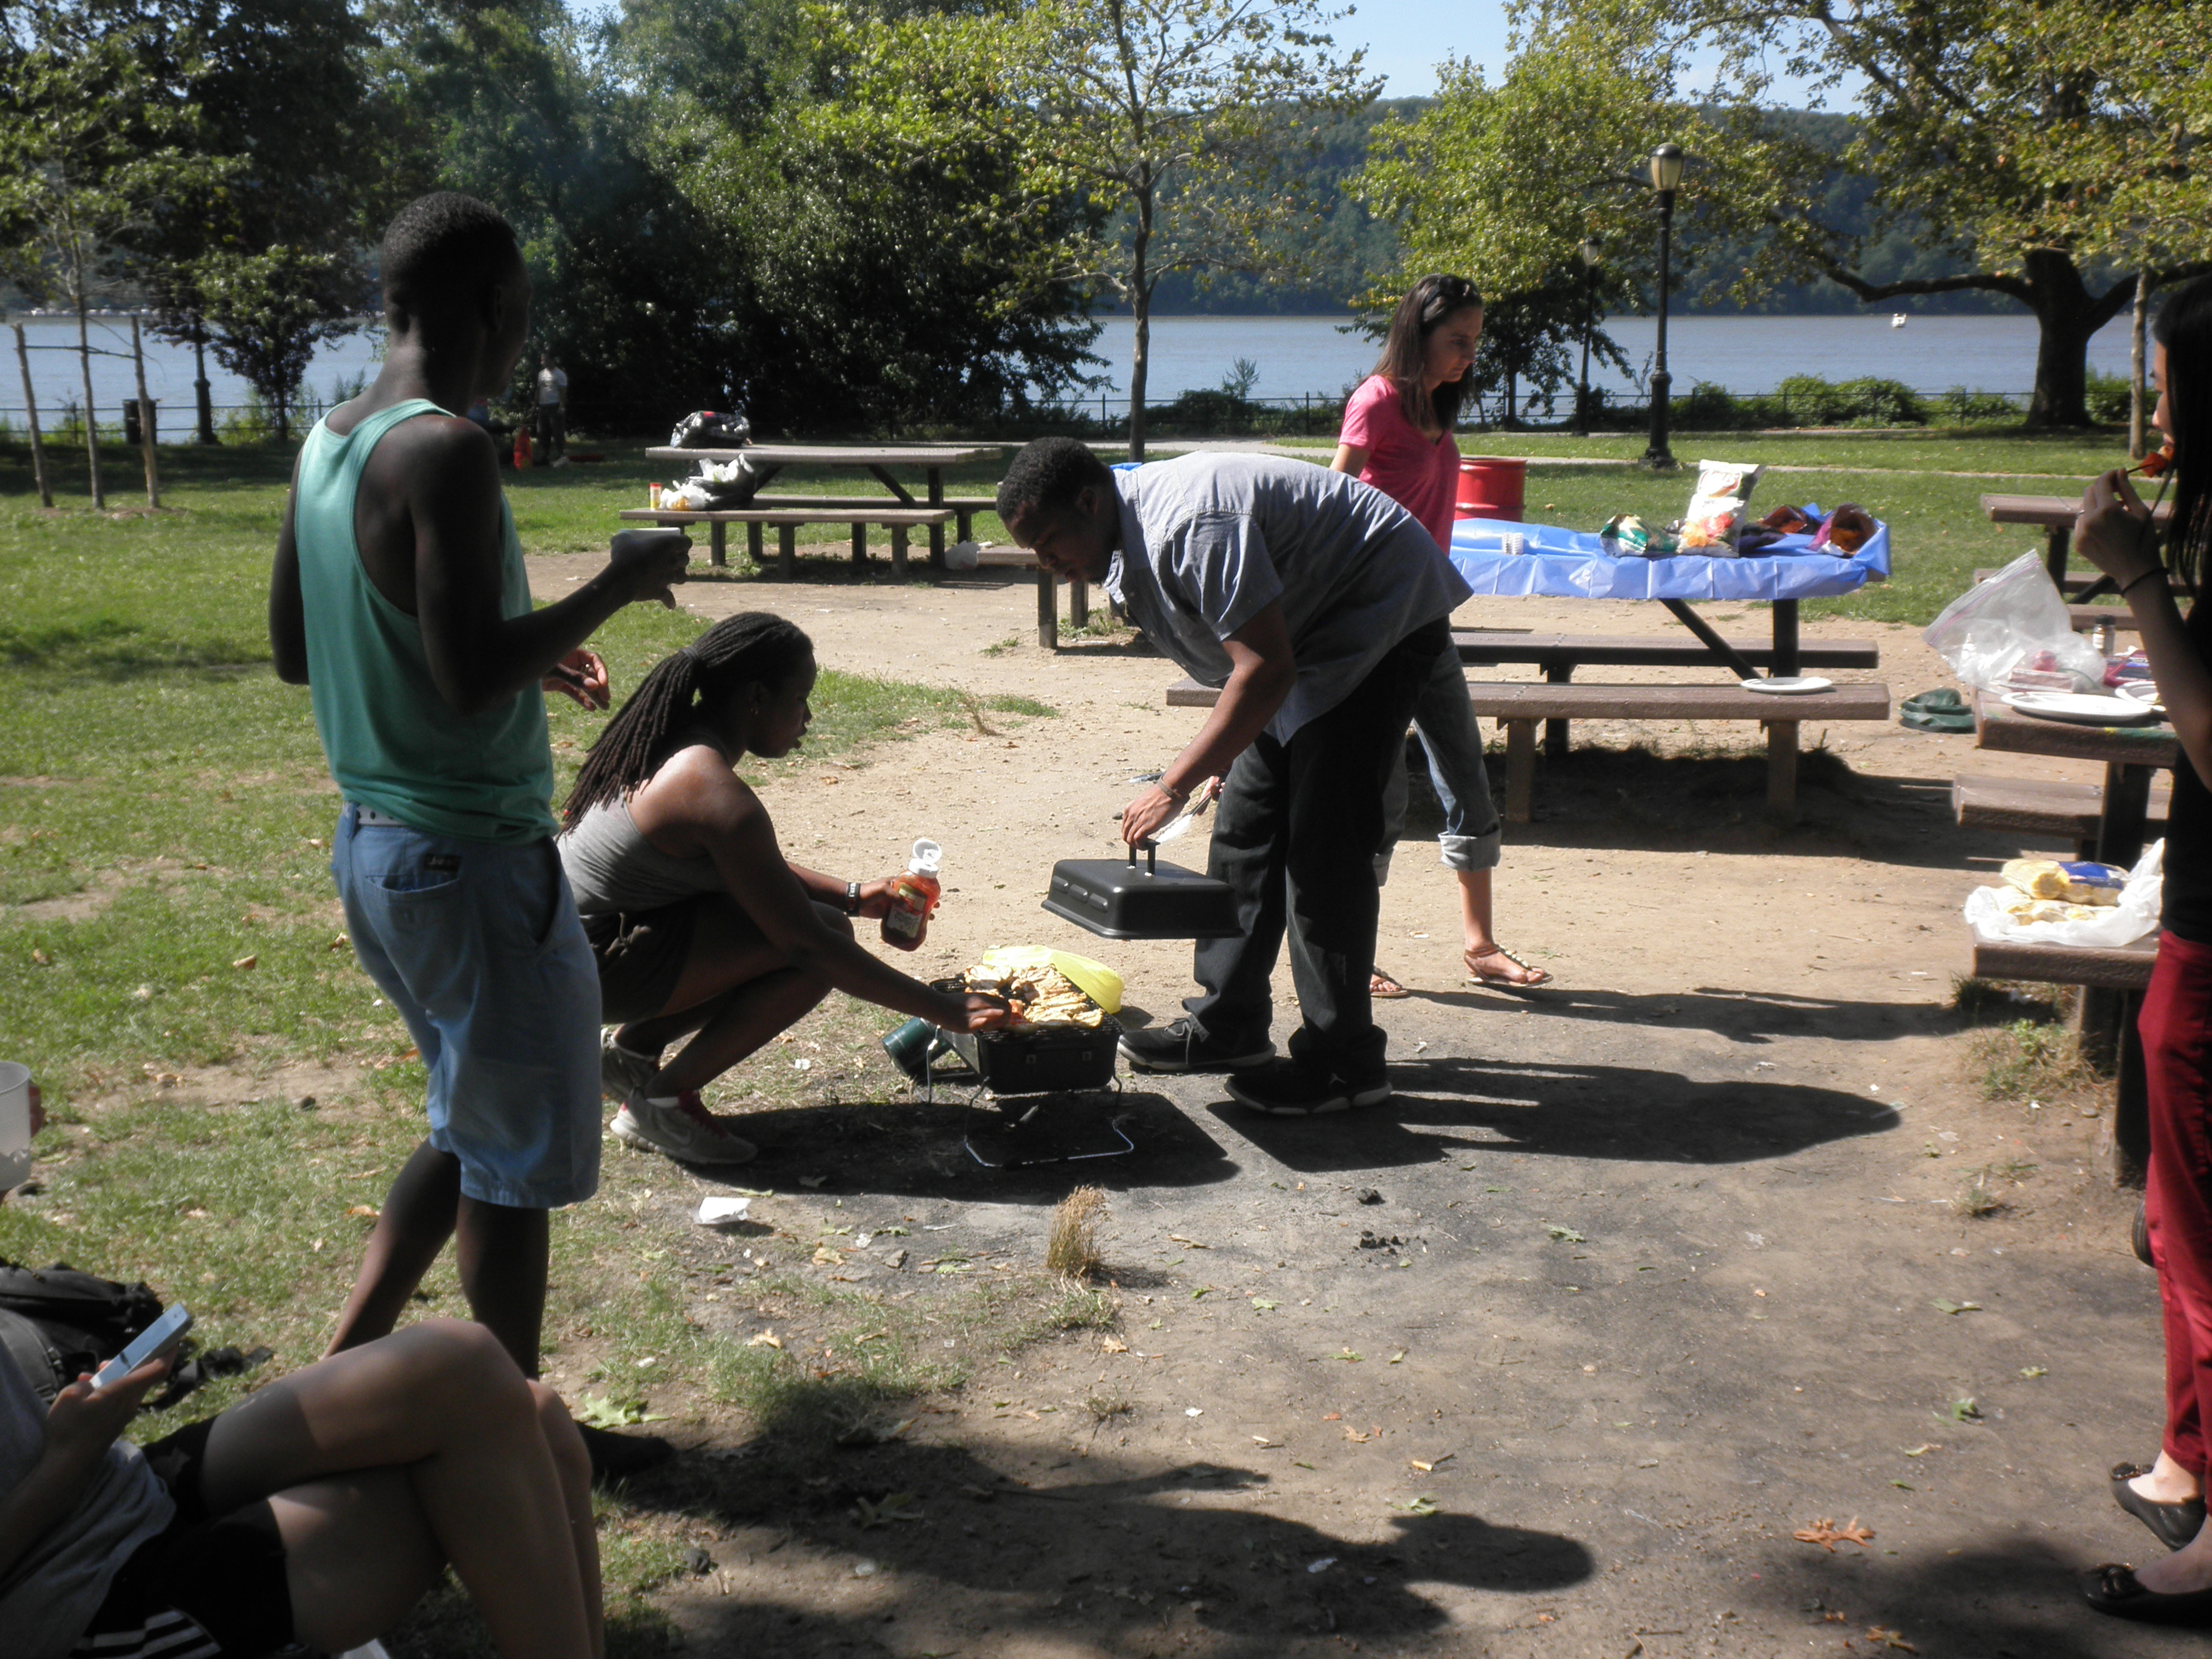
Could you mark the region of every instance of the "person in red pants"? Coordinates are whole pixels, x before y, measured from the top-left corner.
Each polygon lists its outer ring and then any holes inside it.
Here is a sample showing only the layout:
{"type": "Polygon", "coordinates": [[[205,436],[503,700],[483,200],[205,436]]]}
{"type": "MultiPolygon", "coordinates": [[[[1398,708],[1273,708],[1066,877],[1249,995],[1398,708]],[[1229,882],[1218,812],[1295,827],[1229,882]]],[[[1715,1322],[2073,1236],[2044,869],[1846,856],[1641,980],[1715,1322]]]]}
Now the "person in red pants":
{"type": "Polygon", "coordinates": [[[2142,1520],[2172,1553],[2139,1569],[2109,1563],[2089,1573],[2083,1591],[2093,1607],[2120,1617],[2169,1623],[2212,1624],[2212,1530],[2204,1528],[2208,1419],[2212,1417],[2212,610],[2197,602],[2183,616],[2167,576],[2202,593],[2212,540],[2212,277],[2185,287],[2163,307],[2155,330],[2155,371],[2161,394],[2154,422],[2173,446],[2172,514],[2162,536],[2123,471],[2092,482],[2077,521],[2075,545],[2116,583],[2130,605],[2182,752],[2175,766],[2164,865],[2163,912],[2157,962],[2138,1021],[2148,1088],[2151,1146],[2145,1208],[2164,1314],[2167,1412],[2160,1453],[2148,1469],[2123,1463],[2110,1478],[2119,1506],[2142,1520]]]}

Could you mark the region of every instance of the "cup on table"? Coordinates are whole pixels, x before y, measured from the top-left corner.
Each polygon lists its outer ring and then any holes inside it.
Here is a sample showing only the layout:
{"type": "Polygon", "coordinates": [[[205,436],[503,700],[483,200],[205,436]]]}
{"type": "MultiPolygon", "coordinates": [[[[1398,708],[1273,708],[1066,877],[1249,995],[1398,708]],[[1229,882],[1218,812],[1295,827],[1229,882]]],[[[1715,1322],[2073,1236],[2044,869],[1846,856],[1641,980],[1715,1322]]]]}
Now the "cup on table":
{"type": "Polygon", "coordinates": [[[1524,532],[1503,532],[1501,538],[1501,550],[1504,555],[1516,556],[1524,555],[1527,551],[1527,543],[1524,532]]]}
{"type": "Polygon", "coordinates": [[[33,1163],[31,1108],[32,1074],[28,1067],[15,1062],[0,1061],[0,1191],[15,1187],[28,1178],[33,1163]]]}

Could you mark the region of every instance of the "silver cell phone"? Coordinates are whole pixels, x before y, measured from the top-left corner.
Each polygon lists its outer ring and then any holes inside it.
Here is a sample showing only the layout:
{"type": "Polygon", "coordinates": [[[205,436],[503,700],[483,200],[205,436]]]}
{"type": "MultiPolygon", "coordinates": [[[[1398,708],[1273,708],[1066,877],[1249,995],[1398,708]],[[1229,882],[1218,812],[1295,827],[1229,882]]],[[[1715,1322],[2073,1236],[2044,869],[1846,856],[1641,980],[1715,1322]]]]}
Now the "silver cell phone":
{"type": "Polygon", "coordinates": [[[92,1387],[96,1390],[110,1386],[148,1362],[173,1353],[193,1324],[193,1316],[181,1304],[170,1308],[118,1354],[101,1366],[93,1376],[92,1387]]]}

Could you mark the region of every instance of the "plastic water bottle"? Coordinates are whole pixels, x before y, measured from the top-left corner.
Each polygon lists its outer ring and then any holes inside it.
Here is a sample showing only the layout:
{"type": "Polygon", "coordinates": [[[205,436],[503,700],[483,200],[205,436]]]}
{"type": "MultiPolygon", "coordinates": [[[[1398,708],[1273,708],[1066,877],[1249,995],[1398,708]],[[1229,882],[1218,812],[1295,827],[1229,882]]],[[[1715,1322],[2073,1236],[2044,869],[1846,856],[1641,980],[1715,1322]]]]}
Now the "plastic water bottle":
{"type": "Polygon", "coordinates": [[[887,944],[910,949],[920,938],[926,921],[939,903],[942,890],[939,877],[943,849],[933,841],[921,838],[913,844],[910,860],[905,873],[893,879],[890,890],[895,907],[885,915],[881,925],[881,936],[887,944]]]}

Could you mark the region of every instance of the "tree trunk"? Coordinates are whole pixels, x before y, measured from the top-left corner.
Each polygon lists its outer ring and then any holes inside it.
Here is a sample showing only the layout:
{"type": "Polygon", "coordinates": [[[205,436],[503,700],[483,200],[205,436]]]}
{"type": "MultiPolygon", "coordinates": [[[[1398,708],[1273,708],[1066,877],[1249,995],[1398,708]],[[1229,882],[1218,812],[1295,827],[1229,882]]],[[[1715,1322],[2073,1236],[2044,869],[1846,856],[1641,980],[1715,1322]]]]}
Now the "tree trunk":
{"type": "Polygon", "coordinates": [[[1146,459],[1146,401],[1148,374],[1150,305],[1152,286],[1147,274],[1147,257],[1152,222],[1153,190],[1148,182],[1136,190],[1137,225],[1132,241],[1131,279],[1129,295],[1134,324],[1132,368],[1128,459],[1140,463],[1146,459]]]}
{"type": "Polygon", "coordinates": [[[218,441],[212,421],[211,388],[205,368],[206,336],[204,328],[195,331],[193,337],[197,377],[194,382],[198,424],[197,442],[211,447],[218,441]]]}
{"type": "Polygon", "coordinates": [[[2148,313],[2151,277],[2148,268],[2138,272],[2133,303],[2130,339],[2130,381],[2129,455],[2131,463],[2139,461],[2148,453],[2148,415],[2145,377],[2148,313]]]}
{"type": "Polygon", "coordinates": [[[2053,250],[2036,250],[2023,258],[2023,273],[2030,289],[2029,302],[2039,325],[2034,388],[2027,423],[2031,428],[2081,427],[2089,424],[2086,404],[2087,348],[2091,336],[2113,313],[2091,296],[2070,257],[2053,250]]]}
{"type": "Polygon", "coordinates": [[[47,468],[24,331],[20,322],[12,325],[24,392],[35,484],[44,508],[51,509],[54,503],[47,468]]]}
{"type": "Polygon", "coordinates": [[[149,399],[143,368],[143,340],[139,319],[132,316],[133,356],[142,452],[149,507],[159,511],[160,501],[154,403],[149,399]]]}
{"type": "Polygon", "coordinates": [[[92,502],[95,510],[104,511],[106,505],[98,444],[95,407],[89,369],[89,351],[84,297],[80,291],[76,302],[86,437],[92,502]]]}

